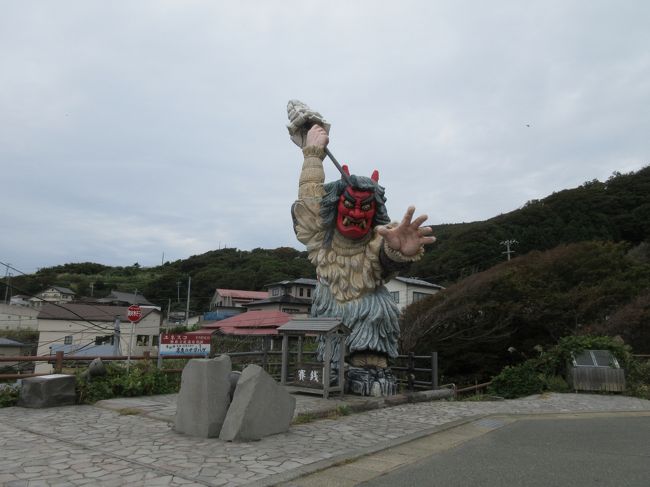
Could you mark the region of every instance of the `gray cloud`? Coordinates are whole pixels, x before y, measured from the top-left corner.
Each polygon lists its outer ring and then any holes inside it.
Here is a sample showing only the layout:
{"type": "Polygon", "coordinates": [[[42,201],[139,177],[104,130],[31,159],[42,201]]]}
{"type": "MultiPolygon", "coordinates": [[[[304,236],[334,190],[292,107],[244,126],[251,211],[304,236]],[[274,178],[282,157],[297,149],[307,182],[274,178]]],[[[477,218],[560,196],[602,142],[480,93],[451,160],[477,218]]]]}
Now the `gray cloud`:
{"type": "MultiPolygon", "coordinates": [[[[377,167],[388,192],[390,214],[396,219],[412,203],[435,223],[480,220],[518,208],[528,200],[619,171],[632,171],[648,164],[650,35],[645,25],[650,9],[646,2],[636,1],[614,6],[608,2],[494,2],[485,5],[456,2],[290,2],[35,2],[6,3],[0,23],[0,159],[2,188],[0,258],[30,272],[39,267],[84,260],[116,265],[158,265],[163,250],[171,261],[227,245],[246,249],[287,245],[299,247],[292,234],[289,214],[301,160],[284,129],[286,100],[297,97],[317,108],[333,123],[331,150],[357,173],[368,174],[377,167]]],[[[327,166],[328,179],[337,177],[335,168],[327,166]]]]}

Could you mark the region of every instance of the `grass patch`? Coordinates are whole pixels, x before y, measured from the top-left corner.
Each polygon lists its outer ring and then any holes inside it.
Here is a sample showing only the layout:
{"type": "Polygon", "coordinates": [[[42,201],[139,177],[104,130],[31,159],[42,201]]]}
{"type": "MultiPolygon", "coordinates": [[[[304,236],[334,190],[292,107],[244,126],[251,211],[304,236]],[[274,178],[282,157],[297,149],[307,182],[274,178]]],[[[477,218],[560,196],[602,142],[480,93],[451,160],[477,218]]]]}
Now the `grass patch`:
{"type": "Polygon", "coordinates": [[[308,413],[302,413],[295,417],[293,421],[292,420],[292,424],[306,424],[312,422],[317,419],[318,419],[316,415],[312,413],[306,412],[308,413]]]}
{"type": "Polygon", "coordinates": [[[123,416],[130,415],[139,415],[143,413],[143,411],[139,409],[126,407],[127,408],[122,408],[117,410],[118,413],[123,416]]]}

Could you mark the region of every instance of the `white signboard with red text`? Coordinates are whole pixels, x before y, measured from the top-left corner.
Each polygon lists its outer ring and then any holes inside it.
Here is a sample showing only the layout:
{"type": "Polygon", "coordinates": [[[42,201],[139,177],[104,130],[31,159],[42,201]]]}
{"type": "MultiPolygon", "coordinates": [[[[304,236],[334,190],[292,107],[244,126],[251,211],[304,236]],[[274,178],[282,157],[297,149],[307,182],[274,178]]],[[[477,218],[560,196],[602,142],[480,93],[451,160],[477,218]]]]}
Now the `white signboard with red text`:
{"type": "Polygon", "coordinates": [[[210,352],[211,334],[192,335],[186,334],[173,334],[165,333],[160,335],[159,354],[162,355],[203,355],[208,356],[210,352]]]}

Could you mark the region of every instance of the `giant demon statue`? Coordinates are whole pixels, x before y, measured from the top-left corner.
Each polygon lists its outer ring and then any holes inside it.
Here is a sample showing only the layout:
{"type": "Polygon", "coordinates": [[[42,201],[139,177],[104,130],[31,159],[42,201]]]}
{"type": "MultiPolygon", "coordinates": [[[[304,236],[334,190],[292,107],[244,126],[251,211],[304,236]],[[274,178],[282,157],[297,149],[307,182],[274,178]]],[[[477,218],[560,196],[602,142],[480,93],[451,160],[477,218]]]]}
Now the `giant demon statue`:
{"type": "MultiPolygon", "coordinates": [[[[318,283],[314,296],[312,310],[312,317],[339,317],[352,331],[346,342],[350,354],[347,378],[348,389],[365,395],[392,394],[395,388],[395,381],[388,367],[387,359],[398,356],[399,311],[383,283],[410,263],[421,258],[425,245],[434,242],[430,227],[421,226],[428,217],[423,215],[413,219],[415,208],[409,207],[400,224],[391,223],[386,210],[384,188],[378,184],[379,175],[376,169],[370,177],[350,175],[347,166],[340,167],[327,148],[329,141],[329,124],[317,113],[298,101],[290,101],[288,108],[290,123],[288,127],[293,141],[302,148],[304,159],[299,181],[298,198],[292,208],[295,233],[299,241],[306,245],[310,261],[316,266],[318,283]],[[341,179],[326,184],[323,163],[326,152],[341,171],[341,179]]],[[[322,347],[318,351],[322,359],[322,347]]]]}

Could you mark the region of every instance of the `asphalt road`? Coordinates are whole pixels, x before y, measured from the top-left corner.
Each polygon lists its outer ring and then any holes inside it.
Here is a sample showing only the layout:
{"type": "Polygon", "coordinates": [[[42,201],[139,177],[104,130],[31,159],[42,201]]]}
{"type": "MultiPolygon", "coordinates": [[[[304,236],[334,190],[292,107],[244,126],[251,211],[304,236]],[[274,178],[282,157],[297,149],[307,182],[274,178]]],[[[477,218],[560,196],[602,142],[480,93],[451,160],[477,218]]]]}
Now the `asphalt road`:
{"type": "Polygon", "coordinates": [[[419,461],[359,485],[377,487],[413,486],[480,487],[523,486],[528,487],[581,486],[650,487],[650,416],[612,416],[608,417],[560,419],[521,419],[454,447],[429,456],[419,461]]]}

